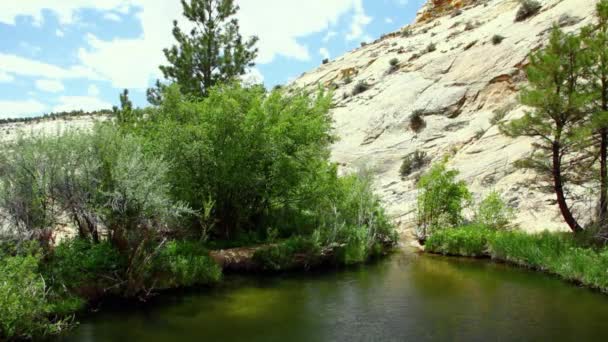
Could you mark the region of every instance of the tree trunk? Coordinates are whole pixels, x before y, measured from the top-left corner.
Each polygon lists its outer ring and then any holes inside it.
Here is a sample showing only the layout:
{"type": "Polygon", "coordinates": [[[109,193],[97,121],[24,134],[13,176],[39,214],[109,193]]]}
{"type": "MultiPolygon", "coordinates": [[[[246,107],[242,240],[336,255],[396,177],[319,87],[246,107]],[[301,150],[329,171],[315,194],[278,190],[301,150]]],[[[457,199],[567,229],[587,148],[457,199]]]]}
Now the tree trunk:
{"type": "Polygon", "coordinates": [[[561,149],[559,141],[554,141],[552,147],[553,161],[552,170],[554,181],[554,189],[557,196],[557,200],[560,211],[564,219],[572,231],[575,233],[579,232],[583,230],[576,220],[573,216],[571,211],[567,204],[564,193],[561,171],[561,160],[560,155],[561,149]]]}
{"type": "Polygon", "coordinates": [[[599,218],[599,222],[601,226],[605,226],[608,213],[608,170],[607,165],[608,143],[608,128],[602,128],[600,131],[601,140],[600,151],[600,197],[599,218]]]}

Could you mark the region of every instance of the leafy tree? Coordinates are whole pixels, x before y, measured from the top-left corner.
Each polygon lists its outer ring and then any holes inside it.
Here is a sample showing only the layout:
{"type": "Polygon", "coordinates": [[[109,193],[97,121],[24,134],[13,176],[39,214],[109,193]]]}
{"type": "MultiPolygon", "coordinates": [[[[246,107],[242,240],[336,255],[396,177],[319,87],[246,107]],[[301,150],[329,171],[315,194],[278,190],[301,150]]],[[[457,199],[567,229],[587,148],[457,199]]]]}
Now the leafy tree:
{"type": "Polygon", "coordinates": [[[498,192],[493,191],[485,197],[480,203],[475,214],[475,221],[487,227],[495,229],[504,229],[509,226],[514,217],[514,210],[506,203],[503,200],[498,192]]]}
{"type": "Polygon", "coordinates": [[[470,204],[472,198],[464,181],[456,181],[458,171],[446,169],[446,161],[432,165],[430,170],[421,177],[417,186],[420,192],[418,198],[417,222],[418,226],[418,235],[419,239],[424,241],[429,233],[432,233],[434,230],[456,226],[461,223],[463,218],[462,213],[463,209],[470,204]]]}
{"type": "Polygon", "coordinates": [[[586,117],[584,108],[589,99],[582,77],[585,64],[585,59],[582,53],[581,40],[578,36],[565,34],[556,26],[552,31],[548,46],[530,56],[530,64],[526,71],[530,85],[523,91],[520,99],[522,103],[534,109],[522,117],[502,126],[502,131],[511,136],[527,136],[539,138],[534,145],[537,151],[520,165],[526,167],[533,168],[552,179],[553,187],[561,213],[569,227],[576,233],[583,229],[574,217],[566,198],[564,187],[567,181],[573,177],[572,170],[576,163],[566,157],[576,149],[577,141],[577,129],[584,121],[586,117]]]}
{"type": "MultiPolygon", "coordinates": [[[[178,22],[174,21],[173,35],[178,44],[163,50],[169,65],[159,66],[165,78],[178,84],[184,94],[198,97],[207,95],[212,86],[220,82],[225,82],[244,74],[247,68],[252,66],[257,55],[256,43],[259,38],[253,37],[244,42],[239,30],[239,25],[235,15],[239,9],[234,0],[182,0],[183,14],[194,26],[188,34],[179,29],[178,22]]],[[[159,104],[162,86],[158,81],[157,88],[148,90],[148,100],[154,104],[159,104]]]]}

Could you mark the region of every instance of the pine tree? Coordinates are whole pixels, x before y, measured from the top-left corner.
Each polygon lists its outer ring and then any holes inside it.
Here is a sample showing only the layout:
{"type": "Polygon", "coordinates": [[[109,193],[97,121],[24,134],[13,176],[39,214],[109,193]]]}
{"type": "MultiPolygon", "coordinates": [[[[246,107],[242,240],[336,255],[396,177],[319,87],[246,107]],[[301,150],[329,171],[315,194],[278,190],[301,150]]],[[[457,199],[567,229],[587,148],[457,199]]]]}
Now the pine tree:
{"type": "MultiPolygon", "coordinates": [[[[235,16],[239,9],[234,0],[182,0],[183,14],[194,26],[188,34],[179,29],[178,22],[174,20],[173,35],[177,43],[170,48],[163,50],[169,64],[159,67],[167,81],[177,83],[184,94],[198,97],[207,95],[209,89],[217,83],[231,80],[245,73],[247,68],[253,66],[258,51],[255,47],[258,38],[254,36],[245,42],[239,32],[239,24],[235,16]]],[[[154,104],[159,103],[163,85],[157,81],[156,89],[148,89],[148,100],[154,104]]]]}
{"type": "Polygon", "coordinates": [[[604,227],[608,220],[608,169],[607,165],[608,159],[608,0],[601,0],[597,5],[596,13],[598,18],[597,24],[589,26],[583,29],[581,34],[584,39],[584,43],[586,47],[586,54],[589,59],[588,67],[586,71],[585,77],[588,81],[593,100],[590,104],[591,115],[589,125],[594,134],[593,135],[599,142],[598,158],[600,166],[599,174],[600,190],[600,195],[598,215],[598,223],[604,227]]]}
{"type": "Polygon", "coordinates": [[[565,221],[574,232],[580,232],[582,228],[575,218],[567,201],[564,188],[573,166],[569,159],[577,147],[579,128],[586,120],[585,106],[588,102],[588,97],[582,77],[585,66],[585,60],[582,50],[581,37],[574,35],[566,35],[556,26],[552,32],[548,46],[530,56],[530,64],[526,71],[530,86],[523,91],[520,99],[523,104],[531,107],[532,111],[527,112],[523,117],[502,126],[502,131],[511,136],[528,136],[537,138],[536,152],[520,165],[533,168],[550,177],[560,211],[565,221]]]}

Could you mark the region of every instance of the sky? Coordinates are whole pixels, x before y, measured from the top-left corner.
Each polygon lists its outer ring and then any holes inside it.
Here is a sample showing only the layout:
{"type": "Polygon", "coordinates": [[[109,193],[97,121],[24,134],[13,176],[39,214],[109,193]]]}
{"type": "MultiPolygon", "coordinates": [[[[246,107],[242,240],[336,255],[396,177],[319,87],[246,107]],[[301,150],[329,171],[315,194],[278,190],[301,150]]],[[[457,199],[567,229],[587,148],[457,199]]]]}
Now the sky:
{"type": "MultiPolygon", "coordinates": [[[[59,111],[109,109],[118,103],[118,94],[123,89],[128,89],[135,106],[147,106],[145,90],[162,76],[158,67],[166,62],[162,49],[171,46],[174,42],[171,32],[173,19],[184,25],[180,2],[176,0],[1,0],[0,5],[0,118],[33,116],[59,111]]],[[[364,41],[372,41],[382,34],[394,31],[411,22],[424,0],[235,0],[240,7],[238,14],[243,37],[259,36],[257,63],[244,78],[249,82],[262,82],[269,88],[279,84],[286,84],[302,73],[317,67],[324,58],[333,59],[358,46],[364,41]]]]}

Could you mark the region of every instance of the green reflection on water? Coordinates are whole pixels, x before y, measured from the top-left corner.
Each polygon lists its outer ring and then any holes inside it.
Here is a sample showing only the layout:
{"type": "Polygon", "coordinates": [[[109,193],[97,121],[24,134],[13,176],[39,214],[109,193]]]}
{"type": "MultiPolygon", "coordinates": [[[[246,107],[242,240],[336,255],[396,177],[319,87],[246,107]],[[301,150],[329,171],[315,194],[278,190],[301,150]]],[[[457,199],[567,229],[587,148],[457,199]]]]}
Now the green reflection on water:
{"type": "Polygon", "coordinates": [[[81,326],[63,340],[70,341],[341,341],[419,341],[423,340],[474,341],[501,341],[546,340],[559,341],[608,340],[608,326],[603,323],[608,315],[608,297],[561,281],[552,277],[485,261],[422,256],[404,252],[377,263],[342,271],[274,277],[228,277],[225,285],[219,289],[161,296],[148,305],[133,309],[108,309],[85,320],[81,326]]]}

